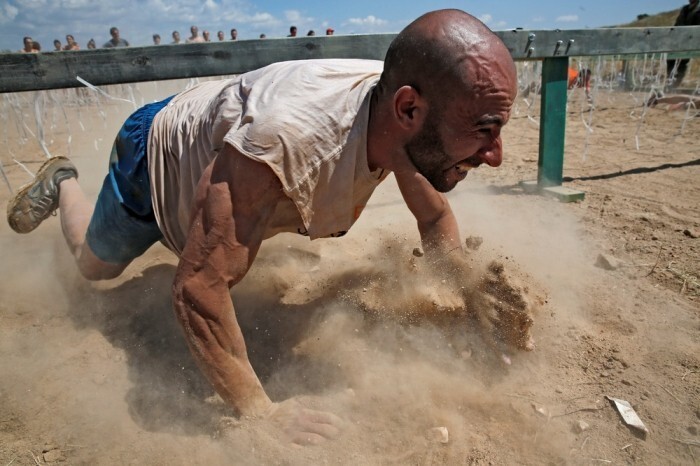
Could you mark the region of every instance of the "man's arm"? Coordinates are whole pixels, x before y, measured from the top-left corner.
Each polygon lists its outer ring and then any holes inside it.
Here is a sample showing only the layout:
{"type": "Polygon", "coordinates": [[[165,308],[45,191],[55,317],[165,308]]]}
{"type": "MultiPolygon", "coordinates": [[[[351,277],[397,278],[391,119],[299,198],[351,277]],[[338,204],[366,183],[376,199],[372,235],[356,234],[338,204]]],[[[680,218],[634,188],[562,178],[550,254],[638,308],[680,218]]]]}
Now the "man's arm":
{"type": "Polygon", "coordinates": [[[416,219],[423,246],[427,254],[434,260],[442,259],[451,253],[461,251],[461,246],[457,222],[445,195],[435,190],[423,176],[414,171],[397,171],[395,174],[399,188],[408,207],[416,219]]]}
{"type": "Polygon", "coordinates": [[[253,262],[263,238],[267,224],[278,202],[284,195],[279,181],[268,166],[245,157],[227,143],[215,160],[205,171],[197,189],[191,228],[177,270],[173,286],[174,307],[189,346],[200,368],[224,400],[240,414],[253,416],[263,414],[271,407],[271,403],[249,362],[243,336],[237,321],[229,289],[244,277],[253,262]]]}

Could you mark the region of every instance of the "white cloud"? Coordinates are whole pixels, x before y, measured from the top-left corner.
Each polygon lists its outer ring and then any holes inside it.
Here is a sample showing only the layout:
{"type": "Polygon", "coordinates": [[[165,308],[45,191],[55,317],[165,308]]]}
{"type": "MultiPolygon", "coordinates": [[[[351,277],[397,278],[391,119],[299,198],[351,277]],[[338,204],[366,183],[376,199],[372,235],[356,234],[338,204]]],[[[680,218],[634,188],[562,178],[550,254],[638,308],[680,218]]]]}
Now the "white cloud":
{"type": "Polygon", "coordinates": [[[306,24],[310,23],[314,21],[314,17],[304,17],[300,11],[296,10],[285,10],[284,13],[285,18],[288,22],[293,23],[302,24],[306,24]]]}
{"type": "Polygon", "coordinates": [[[573,15],[565,15],[557,17],[555,21],[558,22],[577,22],[579,19],[578,15],[571,14],[573,15]]]}
{"type": "Polygon", "coordinates": [[[370,26],[368,27],[381,26],[387,24],[387,21],[376,17],[372,15],[370,15],[364,18],[350,18],[347,23],[358,26],[370,26]]]}
{"type": "Polygon", "coordinates": [[[0,23],[4,23],[13,21],[17,15],[19,10],[14,6],[6,2],[0,9],[0,23]]]}
{"type": "Polygon", "coordinates": [[[494,28],[504,28],[507,26],[507,22],[505,21],[498,21],[491,26],[494,28]]]}
{"type": "Polygon", "coordinates": [[[544,22],[545,20],[545,18],[541,16],[537,16],[531,19],[532,22],[537,23],[544,22]]]}
{"type": "Polygon", "coordinates": [[[487,13],[488,14],[484,14],[478,17],[479,20],[485,24],[489,24],[493,19],[492,15],[487,13]]]}

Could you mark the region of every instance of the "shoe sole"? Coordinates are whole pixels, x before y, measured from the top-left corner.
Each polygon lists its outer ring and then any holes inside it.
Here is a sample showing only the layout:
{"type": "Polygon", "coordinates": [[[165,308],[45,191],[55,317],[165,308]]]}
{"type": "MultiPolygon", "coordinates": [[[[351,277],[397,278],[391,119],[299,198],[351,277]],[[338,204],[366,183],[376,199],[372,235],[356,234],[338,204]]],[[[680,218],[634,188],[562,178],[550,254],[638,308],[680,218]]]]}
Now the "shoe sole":
{"type": "Polygon", "coordinates": [[[37,172],[33,180],[23,185],[8,203],[7,212],[7,217],[8,223],[13,230],[18,233],[29,233],[38,227],[48,216],[39,221],[34,227],[28,230],[24,231],[17,229],[18,225],[15,225],[12,218],[12,214],[18,209],[18,206],[25,195],[36,183],[44,174],[51,164],[57,159],[62,159],[68,161],[70,160],[66,157],[62,156],[55,156],[44,162],[37,172]]]}

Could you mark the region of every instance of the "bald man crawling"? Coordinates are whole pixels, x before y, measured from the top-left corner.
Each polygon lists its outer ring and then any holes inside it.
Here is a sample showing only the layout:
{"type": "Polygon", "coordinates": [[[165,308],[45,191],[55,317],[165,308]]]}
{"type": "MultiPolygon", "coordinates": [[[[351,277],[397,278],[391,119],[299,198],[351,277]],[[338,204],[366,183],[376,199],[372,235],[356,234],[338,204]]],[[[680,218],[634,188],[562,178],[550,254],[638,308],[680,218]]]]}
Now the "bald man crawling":
{"type": "Polygon", "coordinates": [[[485,164],[497,168],[502,162],[501,128],[507,123],[516,93],[516,70],[510,54],[498,37],[477,19],[459,10],[440,10],[423,15],[404,29],[391,44],[384,62],[364,60],[320,60],[280,62],[232,79],[202,83],[164,101],[144,106],[128,118],[116,137],[103,186],[94,208],[80,189],[76,167],[66,158],[54,157],[41,168],[34,182],[22,189],[10,203],[7,220],[15,231],[28,233],[58,208],[64,236],[82,274],[89,280],[113,279],[156,241],[162,241],[180,258],[172,289],[175,311],[195,360],[221,397],[241,415],[267,417],[284,425],[292,442],[316,442],[337,434],[337,418],[330,414],[302,409],[293,399],[272,403],[249,362],[230,291],[248,272],[262,241],[281,232],[303,234],[311,239],[342,236],[355,223],[377,185],[393,171],[406,204],[415,217],[425,251],[438,260],[450,260],[461,247],[456,219],[444,194],[454,188],[473,169],[485,164]]]}

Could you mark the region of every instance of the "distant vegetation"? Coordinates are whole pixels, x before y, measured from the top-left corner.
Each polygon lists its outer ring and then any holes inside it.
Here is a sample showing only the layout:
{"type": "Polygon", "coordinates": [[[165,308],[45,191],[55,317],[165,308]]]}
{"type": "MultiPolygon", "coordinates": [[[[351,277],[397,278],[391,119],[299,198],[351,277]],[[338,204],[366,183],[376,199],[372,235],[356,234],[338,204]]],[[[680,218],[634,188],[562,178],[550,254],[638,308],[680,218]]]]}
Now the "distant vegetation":
{"type": "Polygon", "coordinates": [[[673,26],[681,8],[652,15],[646,14],[646,13],[637,15],[637,19],[631,22],[625,24],[614,26],[617,27],[656,27],[673,26]]]}

